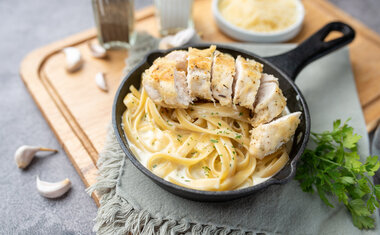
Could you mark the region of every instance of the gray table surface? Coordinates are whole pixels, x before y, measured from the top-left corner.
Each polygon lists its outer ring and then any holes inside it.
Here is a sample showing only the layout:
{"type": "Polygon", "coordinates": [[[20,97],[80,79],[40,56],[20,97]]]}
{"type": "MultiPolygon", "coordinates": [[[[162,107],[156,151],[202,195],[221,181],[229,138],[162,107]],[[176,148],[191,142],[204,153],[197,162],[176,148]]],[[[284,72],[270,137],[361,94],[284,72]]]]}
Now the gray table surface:
{"type": "MultiPolygon", "coordinates": [[[[65,0],[36,0],[32,1],[12,0],[1,0],[0,5],[0,101],[0,217],[0,234],[90,234],[93,226],[93,219],[96,215],[97,207],[91,198],[86,194],[84,185],[34,102],[19,77],[19,66],[22,59],[27,53],[34,49],[94,26],[91,1],[65,0]],[[18,170],[13,159],[14,152],[19,146],[24,144],[35,145],[42,145],[58,149],[60,153],[44,158],[36,158],[27,170],[18,170]],[[60,199],[51,200],[41,197],[36,190],[34,178],[38,175],[44,180],[57,181],[67,177],[71,179],[73,186],[70,192],[60,199]]],[[[380,0],[330,0],[350,14],[359,19],[371,28],[380,33],[380,18],[378,14],[380,7],[380,0]]],[[[153,0],[135,0],[136,9],[151,4],[153,0]]]]}

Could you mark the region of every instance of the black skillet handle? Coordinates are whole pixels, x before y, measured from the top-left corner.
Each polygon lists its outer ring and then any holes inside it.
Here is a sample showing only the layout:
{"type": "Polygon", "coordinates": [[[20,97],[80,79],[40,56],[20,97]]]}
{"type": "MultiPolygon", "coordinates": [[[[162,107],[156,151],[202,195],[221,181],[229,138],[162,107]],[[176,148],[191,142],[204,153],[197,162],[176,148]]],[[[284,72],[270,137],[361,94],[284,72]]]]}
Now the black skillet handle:
{"type": "Polygon", "coordinates": [[[315,60],[340,48],[352,42],[355,36],[355,31],[348,25],[344,23],[340,22],[333,22],[328,24],[321,29],[294,49],[283,54],[265,58],[276,66],[286,74],[290,78],[294,80],[300,71],[307,65],[315,60]],[[341,37],[325,42],[324,40],[332,31],[337,31],[343,33],[341,37]]]}

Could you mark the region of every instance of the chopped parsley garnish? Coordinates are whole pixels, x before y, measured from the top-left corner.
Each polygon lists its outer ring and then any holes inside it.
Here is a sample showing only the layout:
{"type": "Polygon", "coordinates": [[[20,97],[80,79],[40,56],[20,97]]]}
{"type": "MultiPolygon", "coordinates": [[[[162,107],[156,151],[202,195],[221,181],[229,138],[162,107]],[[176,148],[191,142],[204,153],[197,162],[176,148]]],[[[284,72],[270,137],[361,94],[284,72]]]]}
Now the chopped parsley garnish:
{"type": "Polygon", "coordinates": [[[239,135],[236,135],[235,138],[237,139],[239,139],[243,136],[239,135]]]}
{"type": "Polygon", "coordinates": [[[210,176],[211,169],[207,166],[203,166],[202,169],[204,170],[204,174],[208,177],[210,176]]]}
{"type": "Polygon", "coordinates": [[[169,123],[169,120],[166,120],[166,121],[169,126],[173,126],[173,125],[169,123]]]}
{"type": "Polygon", "coordinates": [[[157,167],[156,163],[154,166],[153,164],[153,168],[156,168],[157,167]]]}
{"type": "Polygon", "coordinates": [[[212,139],[209,140],[213,143],[218,143],[218,140],[212,139]]]}
{"type": "Polygon", "coordinates": [[[222,123],[218,122],[218,125],[221,126],[221,124],[222,123]]]}
{"type": "Polygon", "coordinates": [[[244,114],[241,112],[240,111],[239,116],[242,116],[244,114]]]}

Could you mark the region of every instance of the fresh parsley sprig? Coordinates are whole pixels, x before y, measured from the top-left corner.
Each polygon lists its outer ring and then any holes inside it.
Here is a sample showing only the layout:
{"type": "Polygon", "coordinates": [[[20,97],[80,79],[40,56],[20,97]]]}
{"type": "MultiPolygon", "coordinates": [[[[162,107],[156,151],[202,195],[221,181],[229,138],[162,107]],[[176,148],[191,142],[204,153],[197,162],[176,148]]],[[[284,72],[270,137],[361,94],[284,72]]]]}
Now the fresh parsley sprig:
{"type": "Polygon", "coordinates": [[[315,190],[326,205],[334,207],[328,198],[331,195],[338,199],[338,201],[343,203],[352,215],[353,224],[360,229],[367,229],[375,227],[374,220],[372,216],[376,208],[379,208],[380,192],[380,185],[374,185],[368,176],[373,176],[379,168],[380,164],[377,156],[369,156],[363,164],[357,151],[357,143],[362,137],[355,134],[353,128],[347,124],[348,120],[341,125],[341,120],[336,120],[333,125],[333,130],[320,133],[312,133],[311,138],[316,145],[315,149],[307,149],[302,156],[297,168],[296,177],[303,191],[313,193],[315,190]]]}

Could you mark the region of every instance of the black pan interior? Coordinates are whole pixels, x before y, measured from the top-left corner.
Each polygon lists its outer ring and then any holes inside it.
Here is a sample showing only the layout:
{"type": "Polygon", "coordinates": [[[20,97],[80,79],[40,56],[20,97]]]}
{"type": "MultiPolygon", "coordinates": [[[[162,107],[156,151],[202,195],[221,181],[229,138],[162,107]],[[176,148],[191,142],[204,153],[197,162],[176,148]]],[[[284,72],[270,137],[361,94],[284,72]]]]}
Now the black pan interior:
{"type": "MultiPolygon", "coordinates": [[[[294,176],[296,168],[296,163],[303,152],[309,137],[310,129],[310,118],[308,108],[303,96],[293,81],[277,68],[268,61],[252,53],[236,48],[218,45],[217,49],[222,52],[231,54],[235,58],[240,55],[246,58],[254,59],[264,65],[264,72],[273,75],[279,79],[280,86],[284,95],[287,99],[287,106],[290,112],[302,111],[301,122],[297,128],[291,151],[289,156],[290,160],[283,169],[270,179],[260,184],[239,190],[216,192],[195,190],[182,187],[171,183],[155,175],[143,166],[134,156],[129,147],[128,142],[121,125],[122,122],[121,117],[126,108],[123,103],[123,99],[129,92],[129,87],[132,85],[139,89],[141,82],[141,75],[146,69],[150,67],[156,58],[164,56],[173,50],[182,49],[186,51],[188,47],[175,48],[165,51],[156,51],[148,54],[142,62],[138,65],[125,77],[120,86],[115,98],[113,108],[113,125],[116,136],[124,152],[135,166],[146,175],[153,180],[156,184],[175,194],[192,200],[203,201],[225,201],[240,198],[254,193],[273,184],[281,184],[287,182],[294,176]]],[[[209,44],[203,44],[199,45],[192,45],[192,47],[201,49],[209,47],[209,44]]]]}

